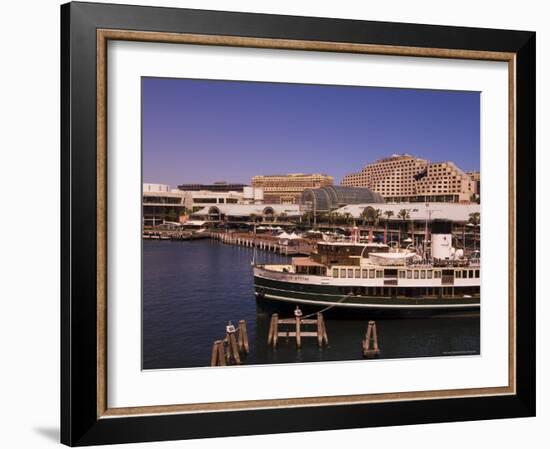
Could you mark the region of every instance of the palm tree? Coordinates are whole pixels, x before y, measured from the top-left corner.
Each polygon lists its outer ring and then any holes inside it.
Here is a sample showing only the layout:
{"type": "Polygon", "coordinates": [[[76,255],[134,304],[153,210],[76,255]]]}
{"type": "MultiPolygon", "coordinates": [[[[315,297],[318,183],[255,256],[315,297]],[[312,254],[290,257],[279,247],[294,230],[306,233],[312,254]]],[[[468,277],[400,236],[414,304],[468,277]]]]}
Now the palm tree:
{"type": "Polygon", "coordinates": [[[380,219],[382,215],[382,210],[380,209],[376,209],[374,213],[374,225],[375,227],[379,225],[380,219]]]}
{"type": "Polygon", "coordinates": [[[468,224],[474,228],[474,250],[476,250],[476,243],[477,237],[476,228],[479,226],[480,222],[480,213],[478,212],[473,212],[475,213],[470,213],[469,216],[468,224]]]}
{"type": "Polygon", "coordinates": [[[409,213],[410,209],[401,209],[398,213],[398,217],[401,218],[404,230],[405,233],[406,231],[406,221],[411,218],[409,213]]]}
{"type": "Polygon", "coordinates": [[[362,226],[365,226],[367,222],[370,222],[371,220],[372,215],[368,209],[366,208],[361,212],[360,217],[362,221],[362,226]]]}
{"type": "MultiPolygon", "coordinates": [[[[384,215],[386,215],[385,228],[385,241],[387,237],[388,223],[390,219],[394,214],[395,213],[391,210],[386,210],[385,212],[384,210],[384,215]]],[[[386,242],[387,241],[383,242],[386,243],[386,242]]]]}
{"type": "Polygon", "coordinates": [[[347,212],[345,212],[344,215],[345,222],[346,224],[350,224],[352,221],[352,217],[351,213],[347,212]]]}

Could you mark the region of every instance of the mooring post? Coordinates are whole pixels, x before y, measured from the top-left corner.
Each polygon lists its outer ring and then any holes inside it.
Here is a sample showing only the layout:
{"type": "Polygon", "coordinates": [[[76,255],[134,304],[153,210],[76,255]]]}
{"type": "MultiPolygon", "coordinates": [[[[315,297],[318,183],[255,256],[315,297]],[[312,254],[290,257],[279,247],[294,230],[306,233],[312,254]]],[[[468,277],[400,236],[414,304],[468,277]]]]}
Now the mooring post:
{"type": "Polygon", "coordinates": [[[220,366],[226,366],[226,358],[224,346],[224,342],[222,341],[221,340],[219,345],[218,343],[218,359],[217,364],[220,366]]]}
{"type": "Polygon", "coordinates": [[[242,350],[247,353],[249,352],[249,345],[246,326],[246,321],[244,320],[240,320],[239,323],[239,337],[238,341],[239,349],[242,350]]]}
{"type": "Polygon", "coordinates": [[[213,343],[211,358],[211,366],[216,366],[218,365],[219,357],[219,346],[223,344],[222,340],[218,340],[213,343]]]}
{"type": "Polygon", "coordinates": [[[323,337],[325,345],[328,345],[328,335],[326,325],[326,321],[325,323],[324,317],[321,312],[322,325],[323,333],[323,337]]]}
{"type": "Polygon", "coordinates": [[[372,357],[378,355],[380,351],[378,343],[376,325],[375,321],[371,320],[368,322],[368,326],[365,338],[363,342],[363,353],[365,357],[372,357]],[[373,344],[373,348],[371,350],[371,339],[373,344]]]}
{"type": "Polygon", "coordinates": [[[271,315],[269,328],[268,335],[268,339],[267,341],[268,345],[272,344],[273,338],[273,334],[274,324],[273,326],[274,320],[274,315],[271,315]]]}
{"type": "Polygon", "coordinates": [[[273,314],[273,346],[274,348],[277,346],[278,334],[278,314],[273,314]]]}
{"type": "Polygon", "coordinates": [[[323,346],[323,314],[318,312],[317,315],[317,343],[319,347],[323,346]]]}
{"type": "Polygon", "coordinates": [[[301,328],[300,330],[301,325],[301,321],[302,313],[298,306],[297,306],[294,312],[295,318],[296,324],[295,322],[296,328],[296,344],[297,348],[301,348],[301,332],[300,334],[301,328]]]}
{"type": "Polygon", "coordinates": [[[376,324],[377,323],[373,322],[373,331],[372,329],[373,337],[373,348],[376,354],[380,353],[379,352],[378,340],[377,335],[377,329],[376,324]]]}
{"type": "Polygon", "coordinates": [[[235,328],[233,324],[229,321],[226,327],[227,338],[229,349],[229,354],[233,356],[233,358],[237,364],[240,364],[240,357],[235,336],[235,328]]]}

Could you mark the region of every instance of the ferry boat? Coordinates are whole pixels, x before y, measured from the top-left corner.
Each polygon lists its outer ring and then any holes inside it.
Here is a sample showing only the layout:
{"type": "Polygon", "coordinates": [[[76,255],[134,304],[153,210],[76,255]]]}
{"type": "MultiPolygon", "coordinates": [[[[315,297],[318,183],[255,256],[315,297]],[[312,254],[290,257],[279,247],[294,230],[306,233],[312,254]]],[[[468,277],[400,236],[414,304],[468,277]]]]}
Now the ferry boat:
{"type": "Polygon", "coordinates": [[[407,311],[441,312],[448,311],[474,311],[480,309],[480,262],[478,254],[473,257],[464,257],[463,250],[452,248],[451,222],[440,220],[432,224],[431,251],[392,248],[386,244],[370,242],[360,244],[357,229],[348,242],[318,242],[316,252],[309,257],[293,257],[290,264],[254,264],[254,276],[255,294],[258,299],[330,308],[375,310],[392,312],[407,311]]]}

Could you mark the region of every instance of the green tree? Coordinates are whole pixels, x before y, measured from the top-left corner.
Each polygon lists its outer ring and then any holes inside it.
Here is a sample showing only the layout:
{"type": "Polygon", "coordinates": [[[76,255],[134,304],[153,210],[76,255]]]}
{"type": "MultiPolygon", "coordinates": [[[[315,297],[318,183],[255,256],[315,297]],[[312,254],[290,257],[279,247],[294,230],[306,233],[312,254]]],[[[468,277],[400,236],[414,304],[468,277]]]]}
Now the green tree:
{"type": "Polygon", "coordinates": [[[469,216],[468,222],[473,229],[474,246],[474,250],[478,249],[477,248],[477,228],[480,224],[480,213],[478,212],[473,212],[475,213],[470,213],[469,216]]]}
{"type": "Polygon", "coordinates": [[[352,217],[351,213],[347,212],[345,212],[344,215],[344,219],[346,224],[350,224],[352,221],[352,217]]]}
{"type": "Polygon", "coordinates": [[[406,233],[406,223],[410,218],[410,209],[401,209],[397,214],[398,216],[401,220],[403,227],[403,233],[406,233]]]}
{"type": "Polygon", "coordinates": [[[387,237],[387,235],[388,225],[389,221],[394,214],[395,213],[391,210],[387,210],[382,213],[386,216],[385,225],[385,233],[387,237]]]}

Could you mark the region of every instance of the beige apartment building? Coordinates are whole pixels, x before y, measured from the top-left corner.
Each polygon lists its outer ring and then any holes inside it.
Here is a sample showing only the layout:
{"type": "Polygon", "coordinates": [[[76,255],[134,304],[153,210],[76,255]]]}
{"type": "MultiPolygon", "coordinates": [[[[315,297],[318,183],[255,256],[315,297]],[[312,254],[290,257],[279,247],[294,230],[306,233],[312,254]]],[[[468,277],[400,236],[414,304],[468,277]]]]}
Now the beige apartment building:
{"type": "Polygon", "coordinates": [[[475,195],[479,198],[480,194],[480,172],[474,171],[467,172],[468,177],[469,175],[473,183],[473,190],[475,195]]]}
{"type": "Polygon", "coordinates": [[[267,203],[282,204],[299,204],[301,194],[305,189],[318,188],[333,185],[333,177],[323,174],[303,174],[299,173],[297,174],[254,176],[251,183],[253,188],[262,188],[264,193],[264,200],[267,203]]]}
{"type": "Polygon", "coordinates": [[[434,162],[404,154],[381,159],[364,167],[360,172],[347,175],[343,178],[342,186],[367,187],[383,196],[387,202],[453,202],[466,203],[472,201],[476,196],[475,188],[476,184],[472,177],[464,172],[452,162],[434,162]]]}

